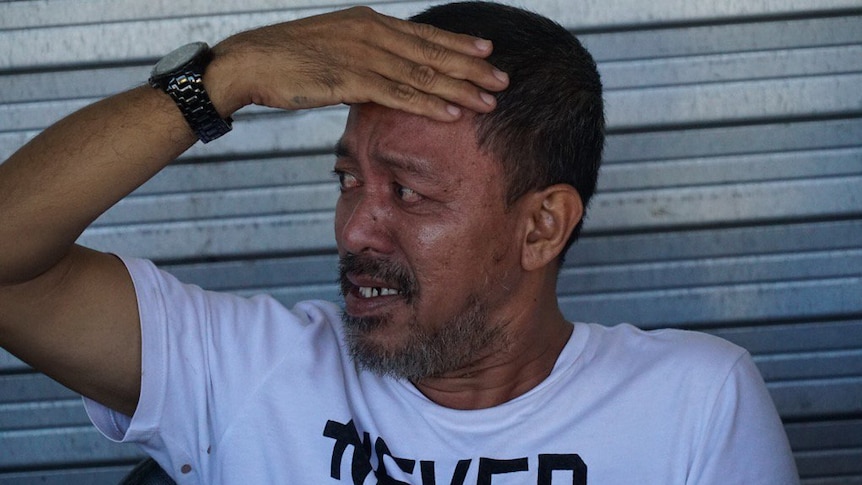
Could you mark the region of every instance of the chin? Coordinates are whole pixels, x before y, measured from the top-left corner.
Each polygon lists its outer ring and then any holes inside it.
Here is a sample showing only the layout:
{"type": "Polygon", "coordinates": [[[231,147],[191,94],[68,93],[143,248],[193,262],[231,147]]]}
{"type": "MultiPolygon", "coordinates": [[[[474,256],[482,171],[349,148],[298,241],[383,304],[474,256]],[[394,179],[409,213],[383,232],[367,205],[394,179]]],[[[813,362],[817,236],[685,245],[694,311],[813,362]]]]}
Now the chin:
{"type": "Polygon", "coordinates": [[[410,343],[410,337],[394,338],[397,332],[393,331],[391,321],[386,317],[354,317],[344,313],[343,318],[346,343],[351,357],[359,368],[379,375],[413,380],[427,376],[427,369],[417,361],[415,357],[416,351],[410,343]]]}
{"type": "Polygon", "coordinates": [[[466,367],[493,349],[504,347],[505,337],[499,325],[488,325],[487,314],[478,299],[470,299],[462,312],[442,323],[429,329],[412,320],[403,325],[396,325],[386,317],[354,317],[343,314],[346,341],[350,355],[359,368],[379,375],[416,381],[424,378],[440,376],[466,367]]]}

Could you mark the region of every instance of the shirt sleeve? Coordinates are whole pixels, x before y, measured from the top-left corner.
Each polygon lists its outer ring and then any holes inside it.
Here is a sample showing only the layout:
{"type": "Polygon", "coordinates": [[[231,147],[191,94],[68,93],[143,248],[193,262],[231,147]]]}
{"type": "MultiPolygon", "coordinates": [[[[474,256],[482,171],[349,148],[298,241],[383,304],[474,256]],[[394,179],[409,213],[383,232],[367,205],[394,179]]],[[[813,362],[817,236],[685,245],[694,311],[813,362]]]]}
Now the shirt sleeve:
{"type": "MultiPolygon", "coordinates": [[[[169,421],[164,419],[164,409],[173,405],[178,395],[199,395],[201,383],[207,382],[203,375],[202,354],[207,351],[204,342],[209,327],[207,303],[202,289],[189,285],[184,285],[170,275],[159,270],[149,261],[131,258],[121,258],[131,276],[135,289],[142,334],[142,358],[141,391],[137,408],[133,416],[126,416],[84,397],[85,408],[92,422],[103,435],[114,442],[135,443],[156,460],[169,472],[177,467],[194,462],[187,445],[170,441],[173,434],[169,421]],[[175,366],[176,358],[186,359],[187,365],[175,366]],[[180,337],[176,344],[169,343],[172,333],[180,337]],[[178,373],[169,377],[171,366],[179,367],[178,373]],[[177,388],[170,388],[170,383],[178,384],[177,388]]],[[[189,398],[184,411],[174,407],[173,411],[183,414],[190,424],[200,419],[192,417],[200,406],[189,398]]],[[[198,427],[198,440],[207,432],[207,427],[198,427]]]]}
{"type": "Polygon", "coordinates": [[[129,271],[135,287],[142,334],[142,363],[141,392],[137,409],[132,417],[127,417],[85,398],[85,407],[94,425],[107,437],[115,441],[136,443],[181,483],[207,481],[198,474],[211,446],[220,440],[226,428],[237,413],[242,412],[249,398],[273,368],[277,367],[285,358],[302,354],[300,342],[305,330],[330,317],[328,311],[317,311],[313,302],[299,304],[292,312],[269,296],[244,297],[208,291],[196,286],[183,283],[145,259],[121,258],[129,271]]]}
{"type": "Polygon", "coordinates": [[[691,485],[715,485],[731,483],[744,483],[748,485],[799,485],[799,477],[784,428],[763,380],[749,354],[745,352],[735,363],[723,384],[703,427],[700,443],[687,483],[691,485]]]}

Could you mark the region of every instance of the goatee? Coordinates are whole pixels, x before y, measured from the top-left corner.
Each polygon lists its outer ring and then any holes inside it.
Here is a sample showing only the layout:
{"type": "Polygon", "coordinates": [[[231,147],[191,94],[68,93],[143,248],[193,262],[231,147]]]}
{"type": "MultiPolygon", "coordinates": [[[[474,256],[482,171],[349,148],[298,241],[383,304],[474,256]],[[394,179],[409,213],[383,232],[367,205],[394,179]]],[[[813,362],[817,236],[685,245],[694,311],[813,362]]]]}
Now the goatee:
{"type": "Polygon", "coordinates": [[[405,323],[392,322],[392,315],[383,315],[371,317],[354,317],[346,313],[342,314],[348,351],[354,361],[359,367],[378,374],[415,381],[425,378],[443,375],[466,367],[492,349],[504,346],[504,335],[500,327],[488,325],[487,310],[481,299],[475,295],[468,296],[459,312],[447,321],[421,324],[417,321],[415,307],[420,299],[417,281],[409,270],[397,262],[348,254],[341,258],[339,266],[341,288],[343,296],[354,288],[347,278],[347,274],[369,276],[399,290],[399,294],[411,310],[405,323]],[[407,333],[394,344],[381,337],[381,332],[407,333]]]}

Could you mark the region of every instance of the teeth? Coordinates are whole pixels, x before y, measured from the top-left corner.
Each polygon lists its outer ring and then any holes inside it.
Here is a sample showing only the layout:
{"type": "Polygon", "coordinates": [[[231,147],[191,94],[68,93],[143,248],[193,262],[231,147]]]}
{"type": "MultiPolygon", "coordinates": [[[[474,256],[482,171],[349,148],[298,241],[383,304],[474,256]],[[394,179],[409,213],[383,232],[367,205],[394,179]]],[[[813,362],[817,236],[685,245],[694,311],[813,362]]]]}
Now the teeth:
{"type": "Polygon", "coordinates": [[[391,296],[399,294],[398,290],[393,289],[389,288],[371,287],[359,287],[359,291],[360,295],[364,298],[369,298],[381,296],[391,296]]]}

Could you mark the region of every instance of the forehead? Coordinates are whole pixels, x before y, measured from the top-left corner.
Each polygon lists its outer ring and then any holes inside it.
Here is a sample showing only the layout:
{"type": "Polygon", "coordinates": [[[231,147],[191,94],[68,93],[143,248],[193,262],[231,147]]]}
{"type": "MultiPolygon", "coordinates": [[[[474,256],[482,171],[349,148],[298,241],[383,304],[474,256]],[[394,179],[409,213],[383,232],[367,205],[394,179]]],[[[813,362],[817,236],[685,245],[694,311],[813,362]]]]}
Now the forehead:
{"type": "Polygon", "coordinates": [[[439,175],[476,172],[488,174],[499,174],[501,168],[488,152],[479,148],[472,116],[466,116],[455,122],[441,122],[372,104],[362,104],[351,107],[344,133],[340,140],[337,148],[341,153],[357,160],[409,171],[434,173],[439,175]]]}

